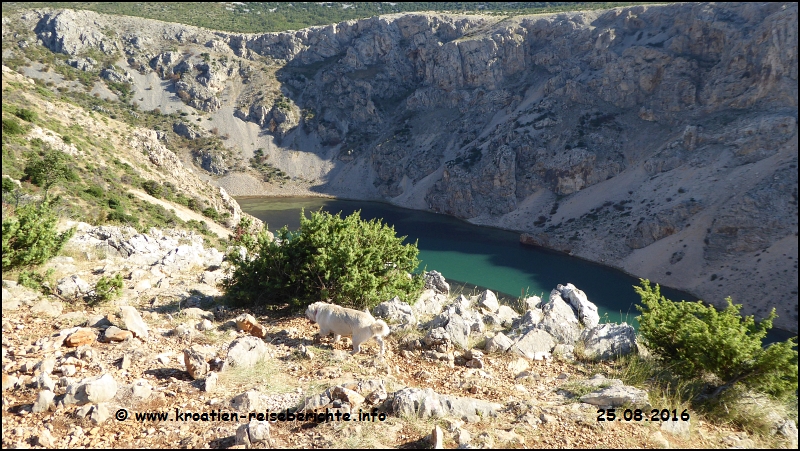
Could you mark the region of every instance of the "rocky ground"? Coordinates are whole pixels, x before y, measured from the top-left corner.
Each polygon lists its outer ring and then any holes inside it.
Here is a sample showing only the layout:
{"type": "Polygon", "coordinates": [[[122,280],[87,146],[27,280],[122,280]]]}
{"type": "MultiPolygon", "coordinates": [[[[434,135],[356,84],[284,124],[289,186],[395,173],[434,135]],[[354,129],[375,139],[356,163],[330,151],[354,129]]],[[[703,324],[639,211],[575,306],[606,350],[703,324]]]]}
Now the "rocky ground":
{"type": "MultiPolygon", "coordinates": [[[[223,307],[217,283],[228,265],[219,251],[204,248],[200,237],[185,232],[152,230],[146,236],[129,229],[78,224],[78,232],[66,246],[65,255],[50,261],[57,295],[44,296],[8,280],[3,280],[2,405],[3,447],[61,447],[233,448],[252,447],[343,448],[368,447],[560,448],[749,447],[797,445],[795,423],[776,420],[776,436],[752,437],[732,427],[709,423],[690,409],[690,422],[598,421],[598,408],[623,402],[630,407],[663,408],[639,389],[608,378],[616,368],[613,359],[590,365],[573,360],[576,347],[600,355],[609,350],[598,337],[610,328],[627,329],[623,326],[597,325],[596,312],[580,290],[570,285],[559,286],[544,305],[538,297],[525,300],[524,315],[498,303],[490,292],[458,297],[449,294],[444,278],[431,272],[427,290],[413,307],[393,299],[372,311],[392,325],[383,357],[374,341],[365,344],[360,355],[351,356],[349,339],[333,345],[329,338],[318,340],[318,328],[300,315],[280,316],[264,309],[240,310],[223,307]],[[320,423],[239,421],[177,421],[176,412],[273,412],[298,406],[310,411],[376,411],[385,421],[320,423]],[[120,299],[95,305],[78,298],[89,297],[99,276],[123,273],[125,286],[120,299]],[[135,414],[168,412],[168,420],[137,419],[135,414]]],[[[636,352],[635,341],[617,351],[636,352]]]]}

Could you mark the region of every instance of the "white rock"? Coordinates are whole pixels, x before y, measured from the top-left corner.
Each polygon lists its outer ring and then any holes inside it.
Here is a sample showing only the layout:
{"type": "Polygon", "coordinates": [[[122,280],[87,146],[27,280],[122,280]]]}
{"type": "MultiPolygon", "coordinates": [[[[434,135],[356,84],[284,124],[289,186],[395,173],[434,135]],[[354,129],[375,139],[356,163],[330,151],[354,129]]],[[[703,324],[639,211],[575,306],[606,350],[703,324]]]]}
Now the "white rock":
{"type": "Polygon", "coordinates": [[[38,413],[47,411],[54,407],[54,402],[55,395],[52,391],[48,390],[44,390],[39,392],[37,399],[34,403],[32,409],[32,413],[38,413]]]}
{"type": "Polygon", "coordinates": [[[133,306],[122,306],[120,309],[121,325],[126,329],[131,331],[136,337],[145,339],[149,337],[148,328],[147,324],[142,319],[138,311],[133,306]]]}
{"type": "Polygon", "coordinates": [[[74,404],[83,405],[89,403],[99,403],[111,400],[115,395],[118,388],[118,384],[110,374],[104,374],[104,375],[91,378],[85,379],[79,383],[70,385],[67,390],[64,400],[64,404],[74,404]]]}
{"type": "Polygon", "coordinates": [[[495,294],[490,290],[486,290],[480,295],[479,302],[479,306],[484,308],[493,313],[497,313],[500,307],[499,303],[495,294]]]}
{"type": "Polygon", "coordinates": [[[566,285],[557,285],[557,290],[559,290],[562,298],[570,303],[576,310],[579,318],[586,328],[593,328],[599,324],[599,315],[596,305],[590,302],[584,292],[578,289],[573,284],[569,283],[566,285]]]}

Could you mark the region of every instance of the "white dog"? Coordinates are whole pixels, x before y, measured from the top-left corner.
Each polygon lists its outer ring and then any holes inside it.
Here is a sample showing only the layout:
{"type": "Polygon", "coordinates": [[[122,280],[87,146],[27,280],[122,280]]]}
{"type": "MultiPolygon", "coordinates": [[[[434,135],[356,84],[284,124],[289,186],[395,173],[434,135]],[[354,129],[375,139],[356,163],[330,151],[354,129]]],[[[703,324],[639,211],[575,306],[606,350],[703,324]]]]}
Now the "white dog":
{"type": "Polygon", "coordinates": [[[352,356],[359,353],[361,344],[373,338],[380,344],[380,354],[383,355],[385,346],[383,338],[390,333],[388,325],[382,320],[377,320],[369,313],[343,307],[323,302],[316,302],[307,307],[306,314],[307,318],[313,323],[317,323],[320,328],[320,337],[328,336],[332,332],[334,336],[334,343],[338,343],[342,336],[351,336],[353,344],[352,356]]]}

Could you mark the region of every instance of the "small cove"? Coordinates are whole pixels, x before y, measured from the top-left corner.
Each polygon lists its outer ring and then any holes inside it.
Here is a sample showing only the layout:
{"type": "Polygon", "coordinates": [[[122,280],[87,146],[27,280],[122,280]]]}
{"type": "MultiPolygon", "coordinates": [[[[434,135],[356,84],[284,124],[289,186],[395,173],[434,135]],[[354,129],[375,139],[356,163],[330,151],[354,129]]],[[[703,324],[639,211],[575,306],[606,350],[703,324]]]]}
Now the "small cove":
{"type": "MultiPolygon", "coordinates": [[[[520,295],[540,295],[546,303],[550,292],[558,284],[571,283],[586,293],[589,300],[597,305],[602,322],[627,322],[638,328],[635,318],[639,313],[635,306],[641,300],[632,288],[639,283],[638,279],[615,269],[549,250],[520,244],[519,233],[475,225],[449,216],[398,207],[386,203],[324,198],[296,197],[280,198],[258,197],[236,197],[242,210],[264,221],[272,233],[286,225],[292,230],[299,228],[300,209],[304,208],[307,214],[320,208],[333,214],[341,212],[343,217],[361,209],[361,219],[381,218],[385,224],[393,225],[398,236],[407,236],[406,242],[418,242],[420,267],[441,272],[451,285],[451,289],[462,290],[467,294],[481,288],[493,289],[508,304],[513,304],[520,295]]],[[[688,293],[662,286],[661,293],[670,300],[696,301],[697,298],[688,293]]],[[[794,334],[773,329],[768,341],[783,340],[794,334]]]]}

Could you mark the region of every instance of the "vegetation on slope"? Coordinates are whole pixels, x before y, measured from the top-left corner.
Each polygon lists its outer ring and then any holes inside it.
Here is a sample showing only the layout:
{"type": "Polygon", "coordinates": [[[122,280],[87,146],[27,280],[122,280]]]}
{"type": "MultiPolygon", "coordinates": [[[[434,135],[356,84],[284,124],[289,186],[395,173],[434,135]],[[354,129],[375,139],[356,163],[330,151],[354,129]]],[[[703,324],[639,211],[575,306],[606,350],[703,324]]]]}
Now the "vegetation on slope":
{"type": "MultiPolygon", "coordinates": [[[[123,119],[134,125],[152,128],[164,128],[179,117],[140,112],[120,102],[103,101],[83,92],[62,92],[39,81],[32,86],[10,80],[4,83],[2,108],[3,126],[3,174],[22,182],[19,189],[4,191],[3,197],[4,205],[32,203],[42,195],[56,195],[62,199],[52,207],[60,216],[97,225],[108,224],[129,225],[143,232],[152,227],[183,227],[196,230],[215,240],[204,223],[197,221],[184,222],[176,214],[158,205],[143,201],[130,193],[129,189],[141,189],[153,195],[188,207],[197,212],[221,221],[227,218],[222,214],[208,211],[209,206],[199,197],[181,191],[170,182],[161,182],[148,179],[141,163],[129,163],[120,151],[116,140],[92,135],[76,124],[67,125],[55,116],[35,112],[47,101],[61,101],[84,107],[90,117],[108,124],[108,119],[123,119]],[[74,149],[73,156],[54,146],[74,149]],[[35,138],[30,133],[34,130],[41,130],[35,138]]],[[[176,134],[174,142],[182,142],[176,134]]]]}
{"type": "Polygon", "coordinates": [[[39,8],[62,8],[90,10],[100,13],[140,17],[197,26],[229,32],[260,33],[302,29],[311,26],[326,25],[353,19],[361,19],[384,14],[409,12],[430,11],[465,14],[470,13],[490,14],[507,16],[582,10],[603,9],[641,4],[641,2],[425,2],[355,2],[351,3],[339,2],[218,2],[210,3],[188,2],[143,2],[139,3],[83,2],[9,2],[3,4],[3,14],[24,9],[39,8]]]}

